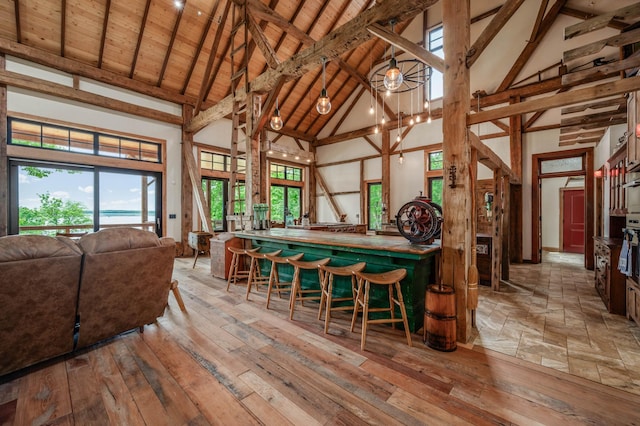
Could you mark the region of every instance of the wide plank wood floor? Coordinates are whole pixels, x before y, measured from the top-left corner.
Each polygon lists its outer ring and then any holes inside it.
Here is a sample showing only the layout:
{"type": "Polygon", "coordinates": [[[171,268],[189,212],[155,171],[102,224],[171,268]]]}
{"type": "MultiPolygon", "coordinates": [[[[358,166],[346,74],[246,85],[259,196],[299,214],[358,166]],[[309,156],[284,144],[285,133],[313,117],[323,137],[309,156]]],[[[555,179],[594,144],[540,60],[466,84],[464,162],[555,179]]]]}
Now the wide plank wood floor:
{"type": "Polygon", "coordinates": [[[54,424],[59,425],[203,425],[210,424],[233,425],[313,425],[406,424],[415,425],[490,424],[553,425],[558,424],[627,425],[640,424],[640,396],[483,348],[460,348],[448,354],[425,347],[419,334],[412,335],[414,347],[408,347],[403,332],[384,326],[371,326],[365,351],[360,351],[360,327],[350,333],[348,314],[336,313],[328,335],[323,334],[323,323],[317,320],[317,305],[310,303],[296,311],[294,322],[288,319],[287,301],[276,297],[266,311],[264,289],[245,300],[245,286],[237,286],[226,292],[226,282],[210,277],[208,263],[203,260],[192,270],[193,258],[176,259],[175,273],[188,313],[181,312],[171,294],[166,314],[154,324],[145,327],[144,333],[129,332],[84,351],[0,378],[0,425],[54,424]]]}

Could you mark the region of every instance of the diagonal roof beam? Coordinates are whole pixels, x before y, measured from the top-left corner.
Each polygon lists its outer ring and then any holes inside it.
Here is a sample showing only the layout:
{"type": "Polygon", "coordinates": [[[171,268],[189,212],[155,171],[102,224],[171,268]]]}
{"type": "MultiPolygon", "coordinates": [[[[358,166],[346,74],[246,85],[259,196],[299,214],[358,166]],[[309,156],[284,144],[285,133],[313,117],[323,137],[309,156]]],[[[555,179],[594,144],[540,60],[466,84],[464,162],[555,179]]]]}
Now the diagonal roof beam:
{"type": "Polygon", "coordinates": [[[500,9],[496,15],[476,40],[469,50],[466,60],[466,66],[470,68],[506,23],[522,4],[525,0],[508,0],[500,9]]]}
{"type": "Polygon", "coordinates": [[[186,6],[186,0],[185,0],[180,8],[179,8],[174,26],[172,32],[169,44],[166,51],[161,69],[158,78],[156,85],[157,87],[161,87],[169,60],[178,31],[183,15],[184,10],[186,6]]]}
{"type": "Polygon", "coordinates": [[[61,9],[60,13],[61,17],[60,24],[60,56],[65,57],[66,33],[66,0],[61,0],[61,9]]]}
{"type": "Polygon", "coordinates": [[[16,34],[17,39],[16,37],[17,42],[21,44],[22,42],[22,34],[20,20],[20,5],[19,7],[20,0],[15,0],[14,3],[15,18],[16,34]]]}
{"type": "Polygon", "coordinates": [[[378,24],[373,24],[366,29],[377,37],[399,48],[403,49],[407,53],[438,71],[444,72],[444,59],[439,57],[415,43],[393,32],[378,24]]]}
{"type": "Polygon", "coordinates": [[[151,0],[146,0],[145,10],[144,11],[139,31],[138,32],[138,38],[132,61],[129,77],[131,79],[133,79],[138,58],[139,58],[139,53],[141,46],[145,28],[147,27],[148,17],[151,4],[151,0]]]}
{"type": "MultiPolygon", "coordinates": [[[[275,69],[267,71],[250,82],[251,91],[270,91],[275,83],[281,75],[286,75],[288,79],[294,79],[319,66],[323,57],[331,60],[361,44],[371,38],[366,28],[376,22],[387,22],[392,19],[399,21],[410,19],[435,4],[439,0],[416,0],[409,2],[403,2],[399,3],[387,1],[378,4],[360,14],[350,21],[328,34],[308,48],[300,52],[281,64],[275,69]]],[[[188,131],[198,131],[214,121],[227,115],[232,111],[234,98],[230,95],[223,99],[215,106],[198,114],[187,126],[188,131]]],[[[240,101],[248,95],[241,90],[237,95],[240,101]]]]}
{"type": "MultiPolygon", "coordinates": [[[[584,20],[590,19],[594,17],[599,16],[592,13],[572,8],[566,6],[562,8],[561,13],[565,15],[584,20]]],[[[607,27],[619,30],[621,30],[627,27],[627,25],[625,22],[617,20],[611,20],[607,25],[607,27]]]]}
{"type": "Polygon", "coordinates": [[[250,9],[247,9],[247,19],[248,29],[262,54],[270,68],[276,68],[280,63],[275,51],[271,46],[255,19],[250,9]]]}
{"type": "Polygon", "coordinates": [[[553,24],[562,8],[567,0],[557,0],[545,17],[540,27],[535,39],[530,41],[525,47],[507,75],[495,92],[501,92],[509,88],[515,79],[527,62],[553,24]]]}
{"type": "Polygon", "coordinates": [[[105,6],[105,14],[103,22],[102,33],[100,39],[100,48],[98,58],[98,62],[97,67],[102,69],[103,58],[106,39],[106,35],[108,27],[108,23],[110,12],[111,0],[107,0],[105,6]]]}

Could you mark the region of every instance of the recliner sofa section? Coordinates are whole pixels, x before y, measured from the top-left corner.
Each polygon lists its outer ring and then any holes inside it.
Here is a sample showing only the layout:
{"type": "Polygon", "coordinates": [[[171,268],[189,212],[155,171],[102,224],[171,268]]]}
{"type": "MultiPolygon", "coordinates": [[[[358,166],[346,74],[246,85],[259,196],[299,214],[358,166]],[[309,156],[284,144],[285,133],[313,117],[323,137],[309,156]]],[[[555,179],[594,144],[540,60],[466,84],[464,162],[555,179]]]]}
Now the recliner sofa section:
{"type": "Polygon", "coordinates": [[[169,237],[159,238],[152,232],[131,228],[110,228],[83,236],[77,242],[65,237],[52,237],[36,235],[16,235],[0,237],[0,376],[16,371],[39,362],[72,352],[127,331],[152,323],[164,313],[170,288],[175,254],[175,241],[169,237]]]}

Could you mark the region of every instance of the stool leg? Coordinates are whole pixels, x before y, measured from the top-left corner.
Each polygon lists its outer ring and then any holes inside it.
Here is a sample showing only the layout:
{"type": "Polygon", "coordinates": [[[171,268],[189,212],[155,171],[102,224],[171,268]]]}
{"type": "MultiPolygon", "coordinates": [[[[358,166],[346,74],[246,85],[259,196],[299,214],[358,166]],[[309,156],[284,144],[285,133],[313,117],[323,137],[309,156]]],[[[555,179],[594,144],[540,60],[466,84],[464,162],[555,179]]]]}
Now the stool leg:
{"type": "Polygon", "coordinates": [[[194,262],[192,268],[192,269],[195,268],[197,261],[199,252],[200,251],[196,249],[195,252],[195,257],[194,262]]]}
{"type": "Polygon", "coordinates": [[[321,296],[319,306],[318,316],[318,320],[321,320],[322,313],[325,306],[325,304],[327,297],[326,291],[327,285],[328,285],[326,281],[331,274],[324,272],[321,269],[319,273],[321,278],[320,280],[321,296]]]}
{"type": "MultiPolygon", "coordinates": [[[[251,257],[248,280],[247,285],[246,296],[246,300],[249,300],[249,292],[250,294],[252,284],[256,276],[255,270],[256,270],[257,259],[253,257],[251,257]]],[[[257,289],[257,284],[256,282],[256,291],[257,289]]]]}
{"type": "Polygon", "coordinates": [[[392,285],[389,285],[388,288],[389,305],[391,321],[392,328],[395,329],[395,321],[394,323],[395,315],[395,305],[393,295],[393,289],[392,285]]]}
{"type": "Polygon", "coordinates": [[[293,274],[292,283],[290,294],[290,320],[292,320],[294,312],[299,285],[299,281],[300,269],[296,267],[293,274]]]}
{"type": "Polygon", "coordinates": [[[229,291],[230,286],[233,279],[235,285],[235,278],[237,273],[238,265],[238,255],[235,253],[233,253],[229,270],[227,288],[226,290],[229,291]]]}
{"type": "Polygon", "coordinates": [[[363,282],[362,278],[358,280],[358,285],[354,303],[354,307],[353,311],[350,331],[353,332],[354,330],[355,324],[357,317],[357,315],[360,309],[362,294],[363,282]]]}
{"type": "MultiPolygon", "coordinates": [[[[276,263],[272,262],[271,268],[267,293],[266,309],[269,309],[269,305],[274,282],[278,282],[277,267],[276,263]]],[[[278,285],[276,284],[277,290],[278,288],[278,293],[280,293],[278,285]]]]}
{"type": "Polygon", "coordinates": [[[333,274],[329,274],[328,283],[327,294],[326,307],[325,320],[324,333],[327,334],[330,320],[332,303],[332,298],[333,284],[334,278],[333,274]]]}
{"type": "Polygon", "coordinates": [[[412,343],[408,324],[406,310],[402,295],[400,283],[396,282],[395,284],[397,293],[397,296],[403,320],[403,324],[405,329],[405,332],[407,337],[408,345],[412,348],[412,343]]]}
{"type": "Polygon", "coordinates": [[[365,293],[364,297],[363,320],[362,327],[361,346],[361,350],[364,351],[366,341],[366,337],[368,322],[369,305],[370,285],[369,281],[365,281],[365,293]]]}

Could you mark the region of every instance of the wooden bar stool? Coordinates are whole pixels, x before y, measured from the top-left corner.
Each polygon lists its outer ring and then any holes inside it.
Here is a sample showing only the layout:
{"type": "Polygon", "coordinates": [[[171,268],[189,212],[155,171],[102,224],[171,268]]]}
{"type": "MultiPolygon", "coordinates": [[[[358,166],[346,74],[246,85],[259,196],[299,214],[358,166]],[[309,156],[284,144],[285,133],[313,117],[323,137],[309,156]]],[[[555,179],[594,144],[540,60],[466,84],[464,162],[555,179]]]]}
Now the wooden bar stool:
{"type": "Polygon", "coordinates": [[[232,282],[236,286],[240,280],[248,279],[250,270],[243,268],[245,261],[244,257],[248,251],[257,251],[259,248],[248,249],[232,247],[231,246],[227,248],[232,254],[228,277],[227,292],[229,289],[232,282]]]}
{"type": "Polygon", "coordinates": [[[322,265],[320,268],[322,278],[320,306],[319,305],[318,320],[320,320],[324,309],[326,308],[324,333],[328,333],[328,329],[332,311],[354,310],[357,289],[355,273],[363,270],[366,266],[366,262],[360,262],[355,264],[343,266],[334,266],[322,265]],[[347,277],[351,277],[351,297],[333,297],[333,285],[335,276],[347,277]],[[339,306],[333,306],[333,302],[345,302],[348,301],[352,303],[347,305],[343,304],[339,306]]]}
{"type": "Polygon", "coordinates": [[[296,302],[299,300],[304,304],[304,300],[321,300],[321,288],[315,289],[303,289],[301,285],[301,270],[318,270],[318,280],[319,284],[322,282],[319,267],[325,265],[330,262],[330,258],[325,258],[320,260],[306,261],[288,259],[288,263],[294,266],[294,270],[290,295],[290,301],[289,305],[290,311],[290,319],[292,321],[296,302]]]}
{"type": "Polygon", "coordinates": [[[352,319],[351,326],[351,331],[353,332],[358,313],[361,306],[363,310],[363,317],[361,344],[361,350],[364,350],[366,339],[366,335],[368,324],[387,323],[391,323],[394,329],[396,322],[402,322],[404,326],[407,339],[408,345],[412,347],[412,344],[405,307],[401,290],[400,282],[407,274],[406,269],[398,269],[381,273],[374,273],[356,272],[356,276],[358,280],[358,287],[352,319]],[[386,285],[388,289],[389,301],[389,307],[381,307],[369,308],[370,289],[371,284],[378,285],[386,285]],[[367,318],[370,312],[390,312],[390,318],[372,319],[367,318]],[[395,318],[394,313],[395,304],[400,307],[402,318],[395,318]],[[396,291],[396,298],[394,295],[394,286],[396,291]]]}
{"type": "Polygon", "coordinates": [[[266,308],[269,309],[271,294],[274,288],[277,292],[279,297],[282,298],[282,292],[291,290],[291,282],[287,282],[281,281],[278,269],[278,264],[287,264],[289,259],[298,260],[303,257],[304,253],[298,253],[298,254],[287,256],[271,256],[267,254],[264,257],[272,262],[271,267],[267,297],[266,308]]]}
{"type": "Polygon", "coordinates": [[[283,251],[280,249],[275,251],[267,253],[264,253],[256,251],[246,251],[246,253],[251,259],[248,278],[246,296],[246,300],[249,300],[249,294],[251,290],[252,285],[255,285],[256,291],[259,291],[259,284],[268,284],[270,275],[262,275],[260,268],[260,259],[265,259],[265,255],[273,256],[277,256],[283,251]]]}

